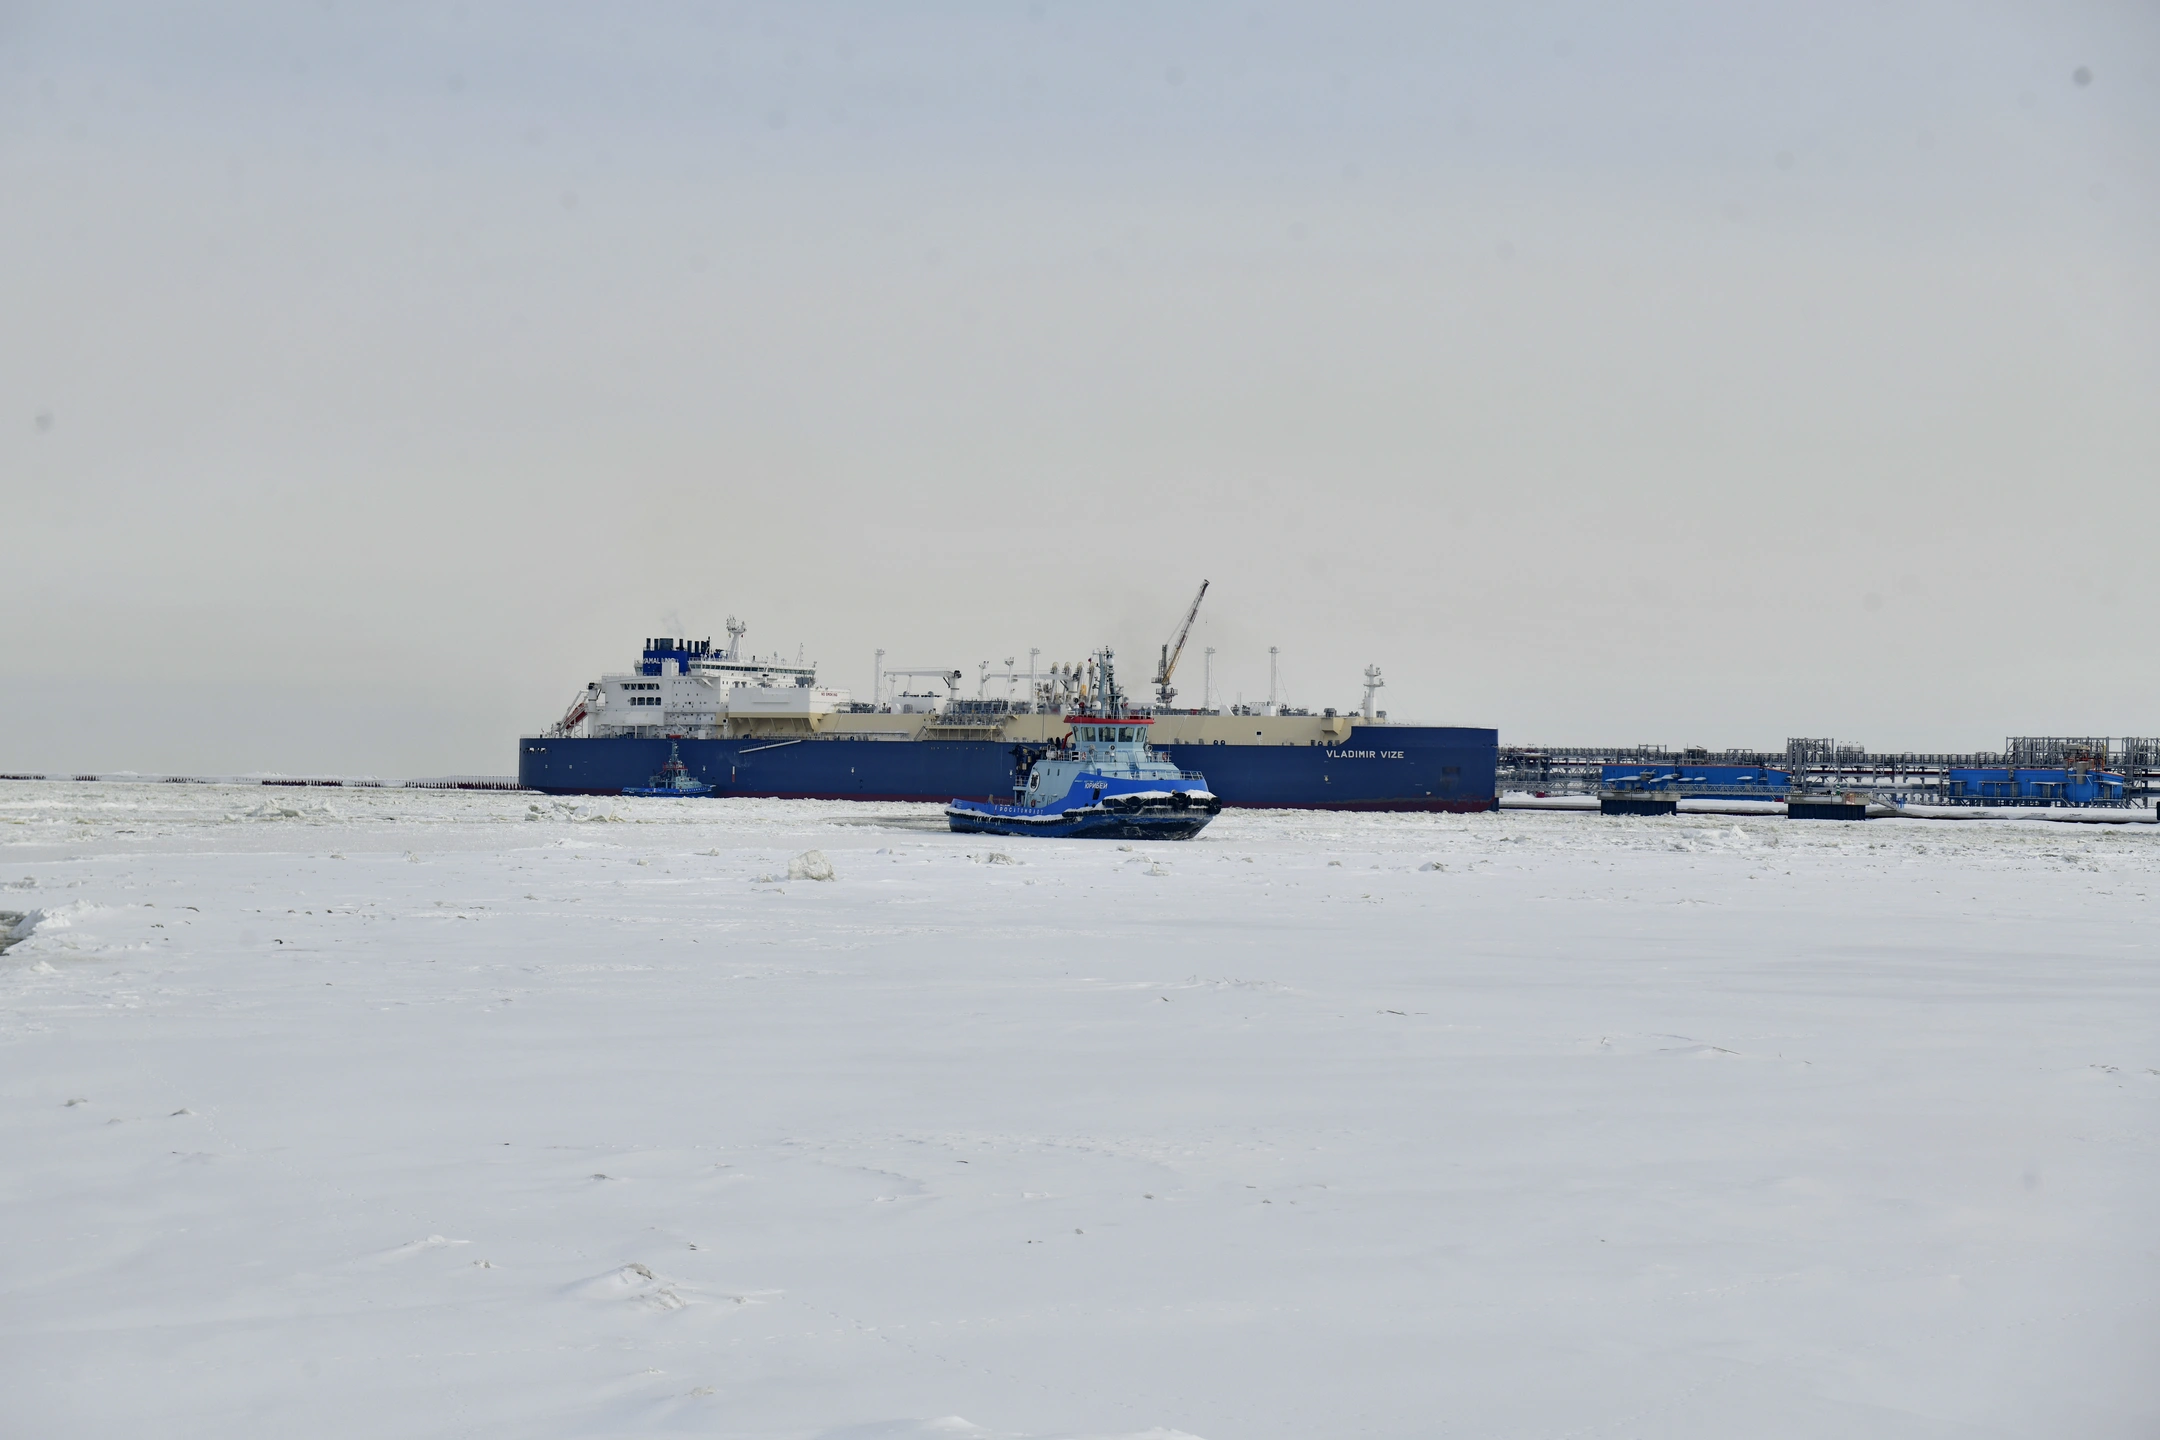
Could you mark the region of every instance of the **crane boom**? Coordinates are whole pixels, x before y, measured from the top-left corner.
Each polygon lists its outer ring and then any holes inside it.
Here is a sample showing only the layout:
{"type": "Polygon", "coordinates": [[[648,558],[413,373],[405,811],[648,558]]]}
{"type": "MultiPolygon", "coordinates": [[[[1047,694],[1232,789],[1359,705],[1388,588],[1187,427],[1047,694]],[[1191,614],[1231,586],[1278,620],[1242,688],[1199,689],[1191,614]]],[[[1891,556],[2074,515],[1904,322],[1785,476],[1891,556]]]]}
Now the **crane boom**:
{"type": "Polygon", "coordinates": [[[1171,685],[1171,678],[1210,582],[1204,578],[1172,641],[1164,644],[1154,681],[1158,705],[1168,707],[1177,692],[1171,685]]]}

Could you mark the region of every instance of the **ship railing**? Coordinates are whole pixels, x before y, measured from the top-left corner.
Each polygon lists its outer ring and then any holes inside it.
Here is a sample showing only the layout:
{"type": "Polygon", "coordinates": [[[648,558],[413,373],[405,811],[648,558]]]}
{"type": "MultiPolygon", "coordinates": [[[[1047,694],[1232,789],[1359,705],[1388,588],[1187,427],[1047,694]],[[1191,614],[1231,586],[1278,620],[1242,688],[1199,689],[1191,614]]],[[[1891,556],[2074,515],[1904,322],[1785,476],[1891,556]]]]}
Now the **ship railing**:
{"type": "Polygon", "coordinates": [[[633,738],[638,739],[721,739],[721,726],[716,723],[692,724],[644,724],[594,727],[591,732],[594,738],[607,739],[633,738]]]}

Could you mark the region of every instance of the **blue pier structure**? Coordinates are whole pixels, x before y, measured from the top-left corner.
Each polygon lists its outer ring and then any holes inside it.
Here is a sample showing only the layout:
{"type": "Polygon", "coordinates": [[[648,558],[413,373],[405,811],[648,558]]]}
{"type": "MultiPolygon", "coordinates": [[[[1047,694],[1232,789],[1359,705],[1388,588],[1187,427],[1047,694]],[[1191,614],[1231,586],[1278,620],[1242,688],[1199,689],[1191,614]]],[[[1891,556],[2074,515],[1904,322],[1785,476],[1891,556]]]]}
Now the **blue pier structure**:
{"type": "Polygon", "coordinates": [[[1763,766],[1730,766],[1670,763],[1653,765],[1607,764],[1600,768],[1600,791],[1624,797],[1649,794],[1671,799],[1736,799],[1776,801],[1787,800],[1792,789],[1790,772],[1763,766]]]}
{"type": "Polygon", "coordinates": [[[2118,806],[2130,803],[2124,775],[2089,766],[2074,765],[2062,767],[2019,768],[2007,767],[1951,768],[1948,773],[1944,803],[1971,806],[2046,806],[2057,805],[2118,806]]]}

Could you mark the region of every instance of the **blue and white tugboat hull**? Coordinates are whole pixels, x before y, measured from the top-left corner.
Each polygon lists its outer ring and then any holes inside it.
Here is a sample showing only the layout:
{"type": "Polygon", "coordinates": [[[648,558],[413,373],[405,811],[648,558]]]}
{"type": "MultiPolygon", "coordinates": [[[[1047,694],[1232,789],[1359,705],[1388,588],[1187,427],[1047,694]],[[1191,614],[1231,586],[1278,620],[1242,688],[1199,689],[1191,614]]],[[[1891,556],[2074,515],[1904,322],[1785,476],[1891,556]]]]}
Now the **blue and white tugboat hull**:
{"type": "Polygon", "coordinates": [[[946,812],[952,832],[1059,838],[1103,838],[1181,840],[1194,838],[1222,808],[1220,799],[1201,787],[1170,790],[1152,789],[1100,794],[1073,803],[1039,807],[959,799],[948,804],[946,812]]]}

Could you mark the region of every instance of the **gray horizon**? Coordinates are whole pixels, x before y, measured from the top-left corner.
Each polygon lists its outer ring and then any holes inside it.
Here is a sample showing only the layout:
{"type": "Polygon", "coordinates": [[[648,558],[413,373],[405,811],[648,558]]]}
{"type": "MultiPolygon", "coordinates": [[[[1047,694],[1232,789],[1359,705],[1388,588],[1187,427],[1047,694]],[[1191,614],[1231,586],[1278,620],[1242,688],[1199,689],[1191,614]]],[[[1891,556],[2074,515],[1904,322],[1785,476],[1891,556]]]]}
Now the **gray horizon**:
{"type": "Polygon", "coordinates": [[[1294,704],[1353,708],[1369,662],[1395,718],[1499,727],[1503,743],[1781,746],[1788,735],[1829,735],[1882,750],[1993,750],[2007,734],[2160,734],[2148,652],[2160,441],[2160,13],[2148,8],[1547,9],[742,6],[165,9],[27,4],[0,15],[0,259],[11,277],[0,335],[0,457],[7,545],[0,770],[498,774],[589,678],[625,667],[646,635],[720,636],[741,615],[753,648],[815,658],[825,681],[866,693],[875,648],[897,666],[1071,660],[1106,642],[1143,673],[1204,575],[1212,584],[1179,679],[1192,696],[1212,645],[1220,695],[1260,699],[1275,644],[1294,704]]]}

